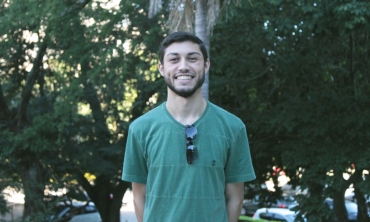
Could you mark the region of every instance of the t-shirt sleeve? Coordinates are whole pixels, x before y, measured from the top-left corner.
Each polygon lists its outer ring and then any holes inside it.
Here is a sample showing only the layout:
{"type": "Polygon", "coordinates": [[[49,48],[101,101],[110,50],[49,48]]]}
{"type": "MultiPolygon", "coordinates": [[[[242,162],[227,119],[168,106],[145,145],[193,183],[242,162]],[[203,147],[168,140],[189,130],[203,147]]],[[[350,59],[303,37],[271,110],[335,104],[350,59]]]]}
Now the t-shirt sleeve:
{"type": "Polygon", "coordinates": [[[243,126],[241,130],[240,129],[238,133],[231,145],[229,152],[227,163],[225,169],[226,183],[230,183],[245,182],[253,180],[256,178],[252,162],[247,134],[245,126],[243,126]]]}
{"type": "Polygon", "coordinates": [[[144,153],[144,149],[142,141],[139,141],[135,134],[135,130],[130,126],[126,146],[123,167],[122,176],[122,180],[126,181],[146,184],[148,171],[145,157],[144,153]]]}

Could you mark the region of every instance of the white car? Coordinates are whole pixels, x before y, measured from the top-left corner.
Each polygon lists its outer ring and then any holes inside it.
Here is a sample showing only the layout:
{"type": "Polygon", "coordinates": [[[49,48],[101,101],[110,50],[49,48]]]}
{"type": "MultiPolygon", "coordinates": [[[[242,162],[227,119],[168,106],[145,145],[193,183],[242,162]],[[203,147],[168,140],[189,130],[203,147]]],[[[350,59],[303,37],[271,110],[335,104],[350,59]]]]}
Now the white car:
{"type": "MultiPolygon", "coordinates": [[[[288,222],[294,222],[295,219],[297,215],[297,213],[288,209],[284,208],[261,208],[257,210],[253,216],[253,219],[266,220],[270,220],[288,222]]],[[[307,220],[303,218],[302,220],[297,220],[300,221],[305,221],[307,220]]]]}

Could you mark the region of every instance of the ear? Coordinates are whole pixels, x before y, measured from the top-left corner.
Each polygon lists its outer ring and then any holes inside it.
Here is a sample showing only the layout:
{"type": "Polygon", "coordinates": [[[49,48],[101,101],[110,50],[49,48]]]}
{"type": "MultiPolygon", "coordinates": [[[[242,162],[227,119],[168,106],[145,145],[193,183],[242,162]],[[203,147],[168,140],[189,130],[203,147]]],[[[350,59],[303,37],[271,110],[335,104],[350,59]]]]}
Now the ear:
{"type": "Polygon", "coordinates": [[[164,72],[163,74],[164,68],[163,66],[160,62],[158,65],[158,69],[161,75],[164,77],[164,72]]]}
{"type": "Polygon", "coordinates": [[[208,73],[210,66],[210,61],[208,58],[207,61],[206,61],[204,66],[205,70],[205,73],[208,73]]]}

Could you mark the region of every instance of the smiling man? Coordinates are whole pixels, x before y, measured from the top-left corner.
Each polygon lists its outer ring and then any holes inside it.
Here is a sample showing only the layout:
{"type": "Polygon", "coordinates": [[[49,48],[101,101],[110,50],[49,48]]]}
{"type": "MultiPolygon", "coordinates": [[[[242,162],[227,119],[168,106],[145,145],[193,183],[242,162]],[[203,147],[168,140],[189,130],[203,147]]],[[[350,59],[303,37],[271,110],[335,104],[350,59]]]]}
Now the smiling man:
{"type": "Polygon", "coordinates": [[[160,47],[158,69],[167,84],[167,101],[139,118],[130,125],[123,167],[122,180],[132,182],[135,210],[138,221],[171,222],[183,221],[200,222],[210,221],[215,222],[237,222],[241,210],[244,193],[244,182],[256,179],[252,164],[245,125],[239,118],[206,100],[202,98],[201,86],[210,67],[210,63],[205,45],[199,38],[189,32],[175,32],[166,37],[160,47]]]}

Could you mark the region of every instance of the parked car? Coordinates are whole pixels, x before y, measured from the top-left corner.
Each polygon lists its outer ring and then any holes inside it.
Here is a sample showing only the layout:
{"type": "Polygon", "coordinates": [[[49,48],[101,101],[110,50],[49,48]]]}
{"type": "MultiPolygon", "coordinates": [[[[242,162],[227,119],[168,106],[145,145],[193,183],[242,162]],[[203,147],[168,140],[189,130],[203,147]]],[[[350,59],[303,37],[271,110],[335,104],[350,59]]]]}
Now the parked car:
{"type": "Polygon", "coordinates": [[[97,212],[97,210],[94,204],[95,203],[90,202],[86,204],[87,203],[79,202],[75,202],[67,204],[63,202],[57,204],[52,215],[48,216],[50,222],[51,221],[55,221],[59,222],[70,221],[74,216],[79,215],[88,214],[97,212]]]}
{"type": "Polygon", "coordinates": [[[249,216],[253,216],[257,209],[264,207],[267,208],[285,208],[289,209],[297,205],[298,204],[294,197],[290,196],[286,195],[288,196],[284,196],[279,199],[274,203],[270,203],[264,202],[263,204],[263,201],[259,199],[259,196],[255,196],[252,200],[245,200],[243,201],[243,205],[241,213],[241,215],[249,216]]]}
{"type": "Polygon", "coordinates": [[[261,208],[257,210],[253,216],[253,219],[259,220],[263,219],[264,220],[269,220],[285,222],[292,222],[299,221],[304,222],[307,220],[303,217],[299,218],[296,216],[299,215],[295,212],[285,208],[261,208]]]}

